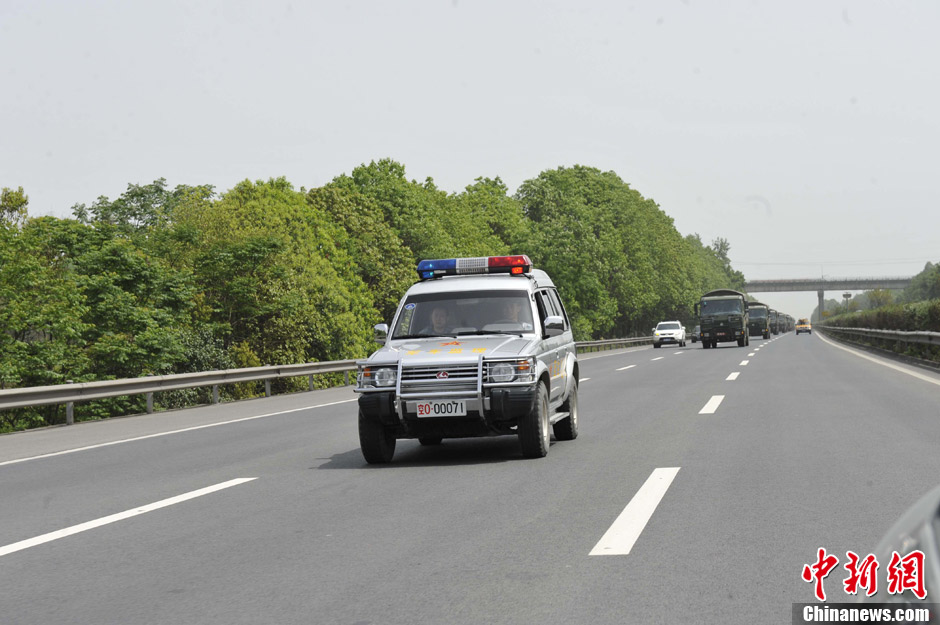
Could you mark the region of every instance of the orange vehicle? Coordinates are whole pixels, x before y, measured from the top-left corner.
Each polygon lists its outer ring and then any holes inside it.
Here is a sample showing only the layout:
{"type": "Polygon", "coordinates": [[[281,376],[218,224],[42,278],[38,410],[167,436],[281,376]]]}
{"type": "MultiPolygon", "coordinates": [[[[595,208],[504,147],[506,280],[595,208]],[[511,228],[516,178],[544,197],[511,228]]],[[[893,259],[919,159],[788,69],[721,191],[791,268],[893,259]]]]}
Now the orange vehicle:
{"type": "Polygon", "coordinates": [[[811,334],[812,330],[809,320],[804,318],[805,319],[799,319],[796,326],[796,333],[798,336],[801,332],[805,332],[811,334]]]}

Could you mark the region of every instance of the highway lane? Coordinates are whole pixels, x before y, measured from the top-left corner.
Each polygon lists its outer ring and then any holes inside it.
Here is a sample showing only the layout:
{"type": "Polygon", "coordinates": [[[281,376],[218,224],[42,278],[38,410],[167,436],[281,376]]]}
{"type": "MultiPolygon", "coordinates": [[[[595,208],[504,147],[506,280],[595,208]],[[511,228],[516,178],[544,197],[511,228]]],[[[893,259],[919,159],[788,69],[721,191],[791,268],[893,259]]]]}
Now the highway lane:
{"type": "MultiPolygon", "coordinates": [[[[812,587],[798,577],[820,545],[844,558],[845,549],[867,553],[899,513],[940,480],[940,387],[853,356],[811,337],[790,334],[742,347],[641,348],[582,357],[582,433],[576,441],[554,443],[547,458],[524,461],[513,438],[448,441],[435,449],[400,440],[395,462],[387,467],[366,467],[358,450],[353,403],[337,404],[0,466],[0,547],[240,477],[256,480],[0,557],[4,623],[337,623],[787,622],[791,603],[812,600],[812,587]],[[628,555],[587,555],[656,468],[680,468],[628,555]],[[724,397],[712,415],[698,413],[716,394],[724,397]]],[[[299,408],[352,399],[349,389],[334,390],[0,437],[0,461],[67,449],[71,438],[82,444],[158,433],[160,416],[174,429],[299,408]]],[[[827,581],[827,592],[847,600],[835,573],[827,581]]]]}

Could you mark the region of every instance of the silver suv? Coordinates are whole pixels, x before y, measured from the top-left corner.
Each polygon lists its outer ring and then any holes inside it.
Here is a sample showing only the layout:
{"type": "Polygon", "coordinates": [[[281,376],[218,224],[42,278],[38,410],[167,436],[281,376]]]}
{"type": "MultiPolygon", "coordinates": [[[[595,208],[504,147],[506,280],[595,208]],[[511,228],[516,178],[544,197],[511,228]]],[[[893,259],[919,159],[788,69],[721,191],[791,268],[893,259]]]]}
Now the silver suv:
{"type": "Polygon", "coordinates": [[[678,321],[662,321],[653,330],[653,348],[659,348],[664,344],[677,344],[681,347],[686,346],[686,328],[678,321]]]}
{"type": "Polygon", "coordinates": [[[421,281],[411,287],[400,302],[390,328],[385,324],[375,325],[375,339],[384,346],[358,365],[357,383],[359,436],[362,453],[368,463],[389,463],[393,457],[397,439],[417,438],[422,445],[439,445],[444,438],[518,435],[524,457],[543,457],[549,452],[550,424],[557,440],[572,440],[578,435],[578,361],[570,323],[553,282],[544,271],[534,269],[527,255],[420,261],[417,270],[421,281]]]}

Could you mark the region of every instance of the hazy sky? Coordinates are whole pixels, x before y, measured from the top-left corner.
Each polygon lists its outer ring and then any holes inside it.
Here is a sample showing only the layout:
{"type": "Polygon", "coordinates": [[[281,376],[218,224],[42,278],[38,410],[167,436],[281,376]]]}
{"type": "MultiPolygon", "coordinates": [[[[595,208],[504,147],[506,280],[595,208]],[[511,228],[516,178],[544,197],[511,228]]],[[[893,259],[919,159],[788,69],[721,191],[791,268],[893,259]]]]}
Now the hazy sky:
{"type": "MultiPolygon", "coordinates": [[[[223,192],[242,180],[285,176],[296,186],[315,187],[374,159],[390,157],[404,164],[410,179],[433,177],[439,187],[457,193],[479,176],[501,177],[512,191],[544,169],[581,164],[612,171],[663,208],[681,233],[729,239],[733,264],[749,278],[910,276],[940,258],[940,42],[940,2],[760,2],[756,1],[536,2],[450,0],[350,2],[0,1],[0,186],[25,188],[33,215],[71,216],[72,204],[121,195],[128,183],[211,184],[223,192]]],[[[816,303],[816,294],[754,295],[793,316],[807,316],[816,303]]]]}

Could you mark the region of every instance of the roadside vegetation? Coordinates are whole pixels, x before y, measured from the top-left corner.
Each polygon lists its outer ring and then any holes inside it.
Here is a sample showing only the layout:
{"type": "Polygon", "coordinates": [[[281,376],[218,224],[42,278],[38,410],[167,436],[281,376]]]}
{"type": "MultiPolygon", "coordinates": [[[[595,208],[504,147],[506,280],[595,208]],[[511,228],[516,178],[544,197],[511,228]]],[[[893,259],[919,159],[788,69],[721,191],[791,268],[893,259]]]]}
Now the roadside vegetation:
{"type": "MultiPolygon", "coordinates": [[[[284,178],[242,182],[220,195],[211,186],[167,186],[163,178],[145,185],[131,184],[120,197],[72,206],[73,218],[30,217],[25,190],[4,188],[0,200],[0,388],[24,387],[209,370],[365,357],[373,348],[372,325],[389,321],[402,294],[414,279],[417,259],[526,253],[555,279],[570,311],[577,341],[643,335],[661,319],[677,319],[693,326],[693,304],[703,292],[716,288],[744,289],[744,276],[730,266],[728,241],[720,238],[706,245],[697,234],[681,235],[666,212],[613,173],[582,166],[544,171],[511,194],[500,178],[479,178],[458,194],[439,190],[432,179],[408,180],[403,164],[387,159],[361,166],[316,189],[297,188],[284,178]]],[[[64,422],[63,406],[0,411],[0,432],[64,422]]],[[[144,397],[136,396],[76,405],[76,421],[143,412],[144,397]]],[[[157,410],[208,402],[208,388],[158,393],[157,410]]],[[[260,383],[221,387],[223,399],[248,398],[262,393],[260,383]]],[[[275,393],[306,388],[306,379],[274,381],[275,393]]],[[[321,385],[335,384],[340,377],[322,376],[321,385]]]]}
{"type": "MultiPolygon", "coordinates": [[[[896,295],[889,291],[871,291],[860,294],[847,303],[840,303],[834,300],[827,301],[826,310],[835,312],[824,315],[822,326],[915,332],[940,332],[940,264],[928,263],[924,269],[912,279],[911,285],[896,295]]],[[[853,342],[894,352],[912,358],[940,364],[940,347],[932,345],[908,343],[870,338],[852,337],[853,342]]]]}

